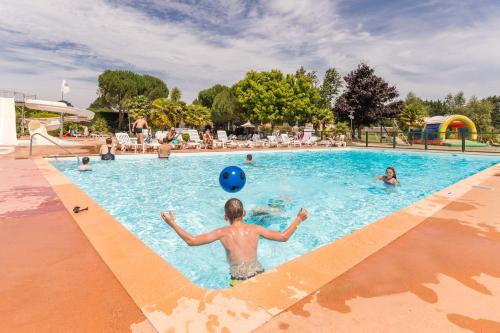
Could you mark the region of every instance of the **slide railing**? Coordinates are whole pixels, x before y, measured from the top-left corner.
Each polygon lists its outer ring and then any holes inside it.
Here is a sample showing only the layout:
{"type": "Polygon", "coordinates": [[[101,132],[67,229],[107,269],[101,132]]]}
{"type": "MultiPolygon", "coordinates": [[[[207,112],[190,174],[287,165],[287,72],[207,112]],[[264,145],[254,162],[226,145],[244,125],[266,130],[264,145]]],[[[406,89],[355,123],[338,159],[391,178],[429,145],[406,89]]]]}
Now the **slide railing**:
{"type": "Polygon", "coordinates": [[[33,142],[33,138],[37,135],[38,135],[44,138],[62,149],[69,154],[77,158],[77,162],[80,163],[80,159],[79,156],[73,153],[67,149],[50,138],[40,133],[34,133],[30,138],[30,144],[29,155],[30,159],[32,156],[33,142]]]}

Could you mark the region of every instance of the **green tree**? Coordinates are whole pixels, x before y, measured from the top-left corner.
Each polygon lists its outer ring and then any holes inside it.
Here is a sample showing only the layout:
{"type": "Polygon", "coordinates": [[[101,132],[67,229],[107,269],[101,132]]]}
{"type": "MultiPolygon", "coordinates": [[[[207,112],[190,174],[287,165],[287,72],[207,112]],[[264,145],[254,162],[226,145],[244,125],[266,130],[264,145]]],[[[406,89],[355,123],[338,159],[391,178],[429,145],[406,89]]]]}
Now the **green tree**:
{"type": "Polygon", "coordinates": [[[95,113],[95,115],[90,124],[89,129],[94,132],[108,133],[109,131],[108,124],[105,118],[99,113],[95,113]]]}
{"type": "Polygon", "coordinates": [[[197,102],[198,102],[202,105],[208,108],[212,108],[214,102],[217,95],[223,91],[231,88],[224,85],[218,84],[217,84],[207,89],[200,91],[198,94],[197,102]]]}
{"type": "Polygon", "coordinates": [[[160,79],[150,75],[143,75],[142,77],[143,85],[143,89],[142,94],[151,102],[156,99],[161,98],[166,98],[169,94],[169,90],[166,84],[160,79]]]}
{"type": "Polygon", "coordinates": [[[183,116],[184,117],[184,121],[187,126],[191,126],[196,128],[200,128],[208,125],[212,125],[212,122],[210,110],[202,105],[198,104],[193,104],[188,106],[183,116]]]}
{"type": "Polygon", "coordinates": [[[134,120],[141,116],[149,118],[151,111],[151,103],[144,95],[135,96],[130,98],[125,101],[124,105],[128,111],[128,115],[131,120],[134,120]]]}
{"type": "Polygon", "coordinates": [[[426,106],[421,102],[415,99],[409,99],[413,101],[412,103],[406,103],[401,112],[400,118],[400,122],[403,129],[413,129],[423,127],[424,123],[424,119],[428,114],[426,106]]]}
{"type": "Polygon", "coordinates": [[[182,94],[179,88],[175,87],[171,90],[170,95],[170,99],[175,102],[179,102],[181,100],[182,94]]]}
{"type": "Polygon", "coordinates": [[[342,86],[342,78],[335,68],[330,68],[326,70],[321,87],[319,89],[320,93],[319,106],[321,108],[325,108],[332,109],[333,105],[334,98],[338,95],[342,86]]]}
{"type": "Polygon", "coordinates": [[[349,120],[348,116],[352,111],[354,114],[353,124],[358,130],[358,138],[361,138],[361,127],[365,125],[370,125],[374,123],[379,123],[388,118],[397,118],[404,102],[396,100],[399,95],[395,86],[391,86],[382,78],[375,75],[375,71],[366,64],[360,63],[357,68],[344,77],[346,84],[346,90],[337,100],[334,108],[336,113],[341,120],[349,120]]]}
{"type": "Polygon", "coordinates": [[[450,93],[445,97],[444,105],[446,110],[446,114],[458,114],[465,115],[466,113],[466,100],[462,91],[461,91],[454,95],[450,93]]]}
{"type": "Polygon", "coordinates": [[[311,118],[312,123],[316,126],[319,126],[320,130],[324,129],[327,125],[333,124],[334,120],[334,116],[333,111],[329,108],[316,108],[312,115],[312,120],[311,118]]]}
{"type": "Polygon", "coordinates": [[[447,114],[447,109],[444,102],[439,99],[435,101],[431,100],[427,100],[423,102],[426,107],[427,107],[429,115],[432,116],[443,116],[447,114]]]}
{"type": "Polygon", "coordinates": [[[216,95],[213,101],[212,106],[210,110],[212,119],[214,123],[227,125],[227,128],[229,128],[231,123],[237,121],[241,121],[241,107],[238,102],[231,89],[226,87],[216,95]]]}
{"type": "Polygon", "coordinates": [[[500,130],[500,96],[492,96],[487,98],[487,100],[491,102],[494,106],[491,114],[492,121],[492,125],[496,130],[500,130]]]}
{"type": "Polygon", "coordinates": [[[151,119],[151,123],[153,127],[165,129],[175,126],[182,120],[186,109],[186,104],[181,101],[174,101],[170,99],[166,98],[160,98],[155,100],[152,104],[151,119]]]}
{"type": "Polygon", "coordinates": [[[282,123],[284,119],[283,115],[287,112],[288,102],[292,97],[293,91],[286,81],[282,72],[278,70],[273,70],[269,71],[264,71],[260,72],[254,71],[247,72],[245,78],[237,83],[235,87],[236,96],[239,102],[248,114],[248,118],[253,121],[265,123],[282,123]]]}
{"type": "Polygon", "coordinates": [[[492,131],[492,120],[491,115],[494,109],[494,104],[487,100],[488,99],[480,100],[473,96],[472,96],[467,103],[465,108],[466,112],[465,113],[475,124],[479,133],[480,134],[492,131]]]}
{"type": "Polygon", "coordinates": [[[108,108],[118,113],[118,128],[123,128],[124,113],[126,109],[125,102],[130,98],[141,95],[146,96],[150,101],[156,97],[166,97],[168,93],[167,86],[160,80],[148,75],[143,76],[130,71],[120,70],[106,70],[98,77],[99,95],[95,101],[90,106],[94,108],[108,108]]]}
{"type": "Polygon", "coordinates": [[[316,112],[319,96],[319,92],[314,86],[314,81],[313,77],[302,69],[293,74],[284,75],[280,70],[263,71],[261,72],[252,71],[248,72],[243,80],[240,81],[234,86],[236,98],[243,108],[247,117],[251,120],[257,122],[277,124],[285,122],[292,123],[299,121],[311,121],[312,115],[316,112]]]}

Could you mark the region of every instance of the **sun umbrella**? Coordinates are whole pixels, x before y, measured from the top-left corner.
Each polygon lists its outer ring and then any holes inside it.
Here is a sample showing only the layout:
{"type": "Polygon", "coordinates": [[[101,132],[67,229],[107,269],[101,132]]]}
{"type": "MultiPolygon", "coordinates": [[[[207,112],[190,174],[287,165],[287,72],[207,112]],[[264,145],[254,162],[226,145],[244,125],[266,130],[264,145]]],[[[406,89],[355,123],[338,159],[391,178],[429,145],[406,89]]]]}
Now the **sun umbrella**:
{"type": "Polygon", "coordinates": [[[255,128],[255,125],[254,125],[248,121],[242,125],[241,126],[241,127],[246,128],[255,128]]]}

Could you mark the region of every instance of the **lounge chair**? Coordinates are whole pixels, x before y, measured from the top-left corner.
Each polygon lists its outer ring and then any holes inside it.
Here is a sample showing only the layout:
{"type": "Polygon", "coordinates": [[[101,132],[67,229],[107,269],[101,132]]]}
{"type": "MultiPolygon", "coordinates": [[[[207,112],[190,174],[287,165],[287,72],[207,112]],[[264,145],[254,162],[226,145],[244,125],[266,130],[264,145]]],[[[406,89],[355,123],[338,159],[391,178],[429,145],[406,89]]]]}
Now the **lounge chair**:
{"type": "Polygon", "coordinates": [[[115,133],[115,136],[118,142],[119,146],[119,147],[122,151],[129,150],[133,148],[135,153],[137,152],[137,148],[143,148],[143,146],[142,145],[132,141],[129,136],[128,133],[122,132],[118,133],[115,133]]]}
{"type": "Polygon", "coordinates": [[[264,147],[265,145],[265,140],[261,140],[259,135],[258,134],[254,134],[252,137],[252,142],[254,147],[264,147]]]}
{"type": "Polygon", "coordinates": [[[241,146],[236,142],[232,140],[228,139],[228,138],[227,134],[225,130],[218,130],[217,133],[218,142],[220,142],[221,143],[223,148],[226,146],[232,148],[237,148],[241,146]]]}
{"type": "Polygon", "coordinates": [[[189,135],[189,140],[190,141],[186,142],[187,148],[195,148],[197,149],[202,147],[203,143],[204,142],[200,139],[199,134],[197,130],[188,130],[187,132],[189,135]]]}
{"type": "Polygon", "coordinates": [[[280,136],[281,142],[279,144],[280,146],[284,146],[289,147],[293,144],[292,143],[288,135],[289,134],[281,134],[280,136]]]}
{"type": "Polygon", "coordinates": [[[276,136],[272,135],[268,136],[267,135],[268,145],[270,147],[278,147],[279,144],[276,138],[276,136]]]}

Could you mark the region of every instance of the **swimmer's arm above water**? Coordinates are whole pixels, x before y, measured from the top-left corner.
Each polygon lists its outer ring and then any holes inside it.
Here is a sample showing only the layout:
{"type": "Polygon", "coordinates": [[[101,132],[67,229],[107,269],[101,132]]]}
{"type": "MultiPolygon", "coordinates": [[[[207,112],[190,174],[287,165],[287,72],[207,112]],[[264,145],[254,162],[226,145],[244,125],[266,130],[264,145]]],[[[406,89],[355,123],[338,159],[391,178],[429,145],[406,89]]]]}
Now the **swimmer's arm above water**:
{"type": "Polygon", "coordinates": [[[220,239],[223,235],[222,228],[216,229],[210,232],[201,235],[193,236],[176,224],[174,217],[170,210],[168,215],[162,211],[161,215],[165,222],[170,225],[179,236],[190,246],[197,246],[206,244],[211,243],[215,241],[220,239]]]}
{"type": "Polygon", "coordinates": [[[308,218],[308,213],[306,209],[302,208],[297,215],[296,219],[294,221],[285,231],[281,232],[271,230],[264,227],[258,226],[259,235],[265,238],[276,241],[285,242],[291,237],[296,230],[299,225],[308,218]]]}

